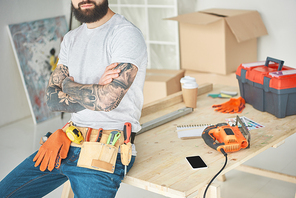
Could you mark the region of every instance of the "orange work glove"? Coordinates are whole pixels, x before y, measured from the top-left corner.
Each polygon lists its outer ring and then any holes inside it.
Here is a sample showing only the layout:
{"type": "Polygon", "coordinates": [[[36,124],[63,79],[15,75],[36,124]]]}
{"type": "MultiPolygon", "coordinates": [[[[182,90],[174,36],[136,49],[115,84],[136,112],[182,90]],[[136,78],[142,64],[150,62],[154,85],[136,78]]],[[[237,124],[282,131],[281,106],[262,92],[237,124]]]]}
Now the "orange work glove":
{"type": "Polygon", "coordinates": [[[61,160],[66,158],[68,153],[71,142],[63,131],[62,129],[58,129],[57,131],[53,133],[41,147],[36,155],[33,160],[35,162],[36,160],[35,166],[36,168],[39,164],[40,166],[40,170],[45,172],[46,168],[50,171],[51,171],[55,168],[53,167],[59,168],[61,163],[61,160]]]}
{"type": "Polygon", "coordinates": [[[212,108],[217,108],[214,110],[220,112],[225,113],[241,113],[242,111],[245,107],[245,100],[241,97],[237,98],[232,98],[228,101],[224,103],[217,105],[212,105],[212,108]]]}

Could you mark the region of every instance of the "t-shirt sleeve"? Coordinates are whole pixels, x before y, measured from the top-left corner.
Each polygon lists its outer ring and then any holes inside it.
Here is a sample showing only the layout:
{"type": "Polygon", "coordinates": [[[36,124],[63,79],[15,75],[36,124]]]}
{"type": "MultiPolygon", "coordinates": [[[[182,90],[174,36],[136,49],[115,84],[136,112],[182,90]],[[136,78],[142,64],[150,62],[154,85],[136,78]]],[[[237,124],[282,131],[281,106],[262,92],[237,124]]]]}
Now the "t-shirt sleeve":
{"type": "Polygon", "coordinates": [[[68,38],[67,40],[67,33],[64,37],[62,43],[61,41],[60,51],[58,56],[59,58],[58,65],[61,64],[68,66],[68,57],[67,59],[68,55],[67,42],[68,38]]]}
{"type": "Polygon", "coordinates": [[[128,27],[123,27],[116,30],[113,36],[113,38],[111,42],[111,47],[110,51],[111,55],[111,62],[113,63],[117,62],[118,63],[129,63],[133,64],[138,67],[144,65],[143,60],[145,60],[144,56],[145,57],[147,53],[146,50],[146,45],[142,34],[138,28],[131,26],[126,26],[128,27]]]}

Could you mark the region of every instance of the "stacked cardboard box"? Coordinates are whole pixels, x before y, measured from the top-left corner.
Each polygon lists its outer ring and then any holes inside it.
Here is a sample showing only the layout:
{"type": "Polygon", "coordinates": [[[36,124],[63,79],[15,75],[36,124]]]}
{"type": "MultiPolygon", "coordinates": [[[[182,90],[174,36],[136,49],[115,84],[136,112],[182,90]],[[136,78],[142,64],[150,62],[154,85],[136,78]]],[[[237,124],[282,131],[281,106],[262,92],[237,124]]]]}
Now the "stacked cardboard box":
{"type": "Polygon", "coordinates": [[[184,70],[165,70],[151,69],[147,69],[146,74],[146,76],[143,93],[144,91],[144,104],[150,103],[174,93],[181,91],[180,79],[184,76],[184,70]]]}

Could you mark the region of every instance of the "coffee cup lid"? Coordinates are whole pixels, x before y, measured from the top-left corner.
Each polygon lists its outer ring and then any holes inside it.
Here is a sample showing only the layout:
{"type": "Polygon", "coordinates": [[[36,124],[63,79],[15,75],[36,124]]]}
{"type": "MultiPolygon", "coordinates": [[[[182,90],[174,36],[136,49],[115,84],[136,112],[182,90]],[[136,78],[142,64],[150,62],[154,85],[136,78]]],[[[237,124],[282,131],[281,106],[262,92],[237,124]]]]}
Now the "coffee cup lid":
{"type": "Polygon", "coordinates": [[[187,89],[193,89],[198,88],[198,84],[195,82],[185,82],[182,86],[182,88],[187,89]]]}
{"type": "Polygon", "coordinates": [[[180,83],[192,82],[196,82],[196,79],[194,77],[186,76],[180,79],[180,83]]]}

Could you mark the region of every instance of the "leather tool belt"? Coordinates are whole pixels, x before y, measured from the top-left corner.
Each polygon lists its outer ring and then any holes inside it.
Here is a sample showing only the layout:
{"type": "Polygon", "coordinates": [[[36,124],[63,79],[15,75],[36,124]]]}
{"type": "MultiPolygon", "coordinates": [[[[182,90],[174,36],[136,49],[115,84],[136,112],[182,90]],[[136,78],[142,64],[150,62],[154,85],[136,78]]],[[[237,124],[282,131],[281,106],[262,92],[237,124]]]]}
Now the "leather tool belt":
{"type": "MultiPolygon", "coordinates": [[[[99,142],[97,142],[97,138],[100,131],[99,129],[94,129],[85,127],[81,127],[75,126],[82,133],[84,140],[81,144],[71,143],[71,146],[81,147],[81,150],[78,161],[77,166],[106,172],[114,173],[116,161],[118,152],[120,146],[121,160],[122,164],[127,166],[131,159],[132,147],[130,142],[126,144],[124,142],[124,136],[123,131],[117,130],[102,130],[102,134],[99,142]],[[112,131],[116,131],[120,133],[120,136],[114,144],[107,144],[109,136],[112,131]]],[[[65,132],[68,127],[74,124],[70,122],[64,126],[62,130],[65,132]]]]}

